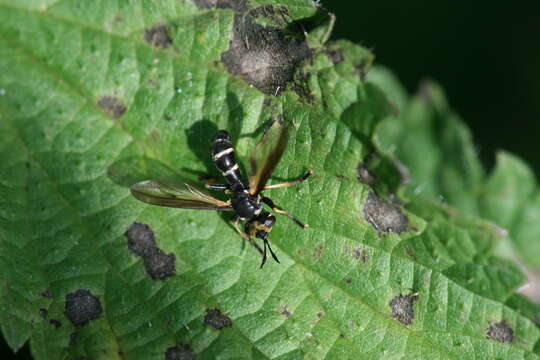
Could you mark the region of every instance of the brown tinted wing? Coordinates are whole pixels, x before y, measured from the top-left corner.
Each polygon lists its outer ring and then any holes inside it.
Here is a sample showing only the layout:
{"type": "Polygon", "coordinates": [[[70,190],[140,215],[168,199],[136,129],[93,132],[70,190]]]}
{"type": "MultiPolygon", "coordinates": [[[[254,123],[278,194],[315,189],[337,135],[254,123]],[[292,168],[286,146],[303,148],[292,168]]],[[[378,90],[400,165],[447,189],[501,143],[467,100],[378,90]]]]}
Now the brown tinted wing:
{"type": "Polygon", "coordinates": [[[280,121],[274,120],[269,128],[267,129],[262,138],[257,144],[251,155],[250,160],[251,173],[250,176],[250,192],[252,195],[257,194],[263,189],[279,161],[287,145],[288,135],[286,128],[280,121]]]}
{"type": "Polygon", "coordinates": [[[134,184],[131,188],[131,192],[135,198],[143,202],[155,205],[178,208],[211,210],[232,211],[231,205],[227,202],[222,201],[213,197],[209,194],[187,183],[176,183],[150,180],[134,184]]]}

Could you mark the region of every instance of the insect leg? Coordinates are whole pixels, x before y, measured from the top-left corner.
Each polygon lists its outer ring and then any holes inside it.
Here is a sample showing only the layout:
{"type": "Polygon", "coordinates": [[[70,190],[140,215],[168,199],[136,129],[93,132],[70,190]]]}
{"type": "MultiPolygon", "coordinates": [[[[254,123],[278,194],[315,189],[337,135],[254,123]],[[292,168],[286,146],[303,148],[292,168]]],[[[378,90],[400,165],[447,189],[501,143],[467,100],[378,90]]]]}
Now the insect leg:
{"type": "Polygon", "coordinates": [[[217,184],[207,183],[203,186],[205,186],[205,188],[212,190],[221,191],[225,191],[230,190],[230,188],[229,184],[217,184]]]}
{"type": "Polygon", "coordinates": [[[297,179],[290,182],[278,184],[264,186],[263,190],[275,189],[276,188],[284,188],[296,185],[306,180],[313,174],[313,170],[310,170],[297,179]]]}
{"type": "Polygon", "coordinates": [[[272,209],[276,213],[285,215],[290,219],[293,221],[298,225],[303,228],[307,228],[308,226],[309,225],[303,223],[295,217],[286,211],[281,209],[276,206],[270,198],[266,197],[262,197],[261,200],[272,209]]]}
{"type": "Polygon", "coordinates": [[[251,239],[245,232],[240,229],[239,225],[240,219],[236,216],[231,222],[231,223],[235,229],[240,235],[244,240],[248,241],[251,245],[255,247],[259,253],[263,254],[263,251],[258,244],[251,239]]]}

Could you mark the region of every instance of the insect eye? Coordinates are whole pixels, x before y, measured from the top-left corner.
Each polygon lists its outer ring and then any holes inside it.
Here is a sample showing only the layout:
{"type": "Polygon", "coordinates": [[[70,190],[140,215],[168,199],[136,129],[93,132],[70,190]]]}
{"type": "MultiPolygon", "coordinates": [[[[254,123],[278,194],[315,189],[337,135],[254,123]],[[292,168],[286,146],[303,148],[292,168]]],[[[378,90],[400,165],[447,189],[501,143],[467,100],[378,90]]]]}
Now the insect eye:
{"type": "Polygon", "coordinates": [[[276,218],[272,215],[270,215],[266,220],[265,218],[264,225],[268,227],[272,227],[275,223],[276,222],[276,218]]]}

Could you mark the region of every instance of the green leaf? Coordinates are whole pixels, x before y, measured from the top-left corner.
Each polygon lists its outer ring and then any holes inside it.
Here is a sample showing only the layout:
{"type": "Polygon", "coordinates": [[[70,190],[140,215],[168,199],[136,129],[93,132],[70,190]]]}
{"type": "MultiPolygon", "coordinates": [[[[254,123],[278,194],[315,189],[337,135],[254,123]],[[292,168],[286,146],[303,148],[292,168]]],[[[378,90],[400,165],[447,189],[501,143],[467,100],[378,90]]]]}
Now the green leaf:
{"type": "Polygon", "coordinates": [[[0,147],[0,323],[3,335],[14,351],[28,341],[36,359],[157,359],[194,356],[203,359],[226,358],[333,359],[362,358],[453,359],[486,358],[537,359],[540,331],[518,302],[509,304],[521,276],[513,266],[492,256],[499,235],[492,225],[475,216],[478,208],[469,199],[483,183],[483,175],[470,148],[461,149],[469,133],[446,111],[436,90],[429,102],[418,98],[407,105],[409,121],[419,121],[418,148],[394,130],[387,135],[379,129],[415,129],[411,124],[399,122],[385,86],[363,81],[374,59],[368,50],[345,41],[323,43],[333,20],[309,0],[222,1],[217,8],[215,1],[29,1],[11,2],[0,0],[0,130],[5,135],[0,147]],[[129,185],[144,179],[178,178],[202,187],[201,177],[218,175],[210,158],[209,145],[217,129],[228,129],[235,140],[235,152],[243,167],[267,122],[282,116],[289,129],[289,145],[269,183],[278,183],[314,169],[314,176],[298,186],[267,192],[277,204],[311,225],[307,231],[281,216],[269,237],[281,263],[269,263],[259,271],[260,254],[243,242],[222,213],[157,207],[138,202],[130,194],[129,185]],[[397,161],[405,154],[412,174],[427,183],[426,194],[444,193],[449,202],[470,216],[428,199],[401,196],[397,161]],[[437,142],[466,154],[467,162],[459,163],[457,154],[440,150],[429,157],[424,151],[437,142]],[[414,151],[391,152],[392,143],[409,144],[414,151]],[[442,131],[432,124],[433,116],[447,121],[442,131]],[[428,176],[439,169],[445,174],[439,183],[428,176]],[[454,175],[462,170],[472,175],[468,180],[454,175]],[[309,23],[307,39],[298,27],[309,23]],[[472,187],[466,194],[457,193],[459,187],[472,187]],[[448,134],[441,142],[435,134],[448,134]],[[322,22],[312,22],[318,13],[322,22]]]}

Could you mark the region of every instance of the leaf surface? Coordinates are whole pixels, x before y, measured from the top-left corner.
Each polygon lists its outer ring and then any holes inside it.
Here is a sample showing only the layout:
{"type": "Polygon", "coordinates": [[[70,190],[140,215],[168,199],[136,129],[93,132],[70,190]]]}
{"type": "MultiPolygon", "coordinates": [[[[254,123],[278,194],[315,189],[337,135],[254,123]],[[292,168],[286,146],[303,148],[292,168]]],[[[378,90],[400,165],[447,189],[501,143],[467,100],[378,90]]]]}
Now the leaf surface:
{"type": "MultiPolygon", "coordinates": [[[[0,11],[0,128],[6,139],[0,145],[0,247],[0,323],[4,337],[15,351],[28,341],[36,359],[90,358],[95,359],[159,359],[195,355],[199,358],[296,359],[340,358],[469,359],[478,358],[537,359],[540,331],[512,294],[521,278],[518,270],[492,256],[498,235],[493,226],[478,218],[468,218],[431,201],[401,196],[394,155],[380,149],[397,140],[376,130],[396,117],[394,107],[382,87],[364,80],[374,58],[367,50],[345,41],[322,44],[331,19],[309,0],[224,1],[217,9],[214,1],[22,1],[15,3],[1,0],[0,11]],[[218,129],[228,129],[235,140],[237,158],[245,162],[268,121],[280,114],[289,128],[289,144],[269,183],[292,179],[313,168],[315,174],[302,185],[266,193],[279,205],[311,225],[306,231],[281,216],[269,239],[282,264],[269,263],[259,271],[260,255],[244,243],[228,222],[227,213],[154,207],[134,200],[128,186],[144,179],[186,178],[200,187],[200,176],[217,175],[209,154],[210,141],[218,129]],[[360,162],[373,175],[373,182],[358,174],[360,162]],[[488,336],[493,327],[502,329],[503,337],[488,336]],[[306,40],[302,28],[314,37],[316,41],[306,40]]],[[[430,182],[429,195],[443,191],[455,206],[469,215],[478,214],[477,204],[456,190],[461,186],[481,186],[483,175],[473,155],[462,165],[453,158],[443,185],[430,182]],[[474,175],[470,181],[455,176],[455,165],[474,175]]],[[[449,123],[444,143],[459,149],[467,131],[456,121],[449,123]]],[[[440,150],[418,174],[433,174],[446,154],[440,150]]],[[[427,139],[432,133],[429,127],[421,127],[427,139]]]]}

